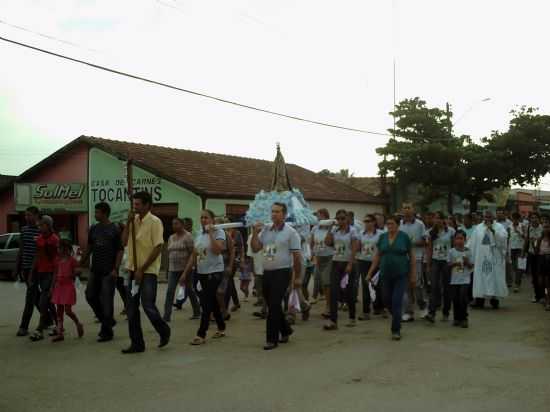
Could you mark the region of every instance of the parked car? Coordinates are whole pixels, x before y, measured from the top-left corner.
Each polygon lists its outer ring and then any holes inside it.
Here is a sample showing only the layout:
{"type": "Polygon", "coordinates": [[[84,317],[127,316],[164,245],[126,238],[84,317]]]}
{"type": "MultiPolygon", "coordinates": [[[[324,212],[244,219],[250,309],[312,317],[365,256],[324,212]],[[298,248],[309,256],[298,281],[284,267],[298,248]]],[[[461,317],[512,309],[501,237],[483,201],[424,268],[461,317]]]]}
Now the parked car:
{"type": "MultiPolygon", "coordinates": [[[[8,233],[0,235],[0,274],[4,275],[9,274],[15,280],[15,276],[16,262],[21,240],[20,233],[8,233]]],[[[73,255],[79,262],[81,258],[82,250],[78,245],[72,245],[73,255]]]]}
{"type": "Polygon", "coordinates": [[[0,235],[0,272],[9,273],[13,278],[15,274],[16,262],[18,253],[20,246],[20,233],[8,233],[0,235]]]}

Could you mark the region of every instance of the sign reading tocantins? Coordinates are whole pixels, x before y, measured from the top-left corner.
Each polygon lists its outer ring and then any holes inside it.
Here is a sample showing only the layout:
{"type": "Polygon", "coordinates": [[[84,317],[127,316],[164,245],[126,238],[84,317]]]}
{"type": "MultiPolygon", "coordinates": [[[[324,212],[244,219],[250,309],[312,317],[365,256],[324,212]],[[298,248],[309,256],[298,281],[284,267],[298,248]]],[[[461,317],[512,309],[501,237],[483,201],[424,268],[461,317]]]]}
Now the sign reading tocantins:
{"type": "MultiPolygon", "coordinates": [[[[121,222],[127,219],[130,202],[127,190],[126,169],[125,162],[97,148],[91,148],[89,155],[89,217],[90,223],[94,223],[94,206],[99,202],[107,202],[111,208],[111,222],[121,222]]],[[[134,174],[134,191],[148,191],[152,196],[154,203],[164,204],[169,203],[178,203],[178,217],[191,217],[196,222],[200,215],[201,201],[199,196],[183,188],[150,173],[138,167],[134,166],[133,170],[134,174]]]]}

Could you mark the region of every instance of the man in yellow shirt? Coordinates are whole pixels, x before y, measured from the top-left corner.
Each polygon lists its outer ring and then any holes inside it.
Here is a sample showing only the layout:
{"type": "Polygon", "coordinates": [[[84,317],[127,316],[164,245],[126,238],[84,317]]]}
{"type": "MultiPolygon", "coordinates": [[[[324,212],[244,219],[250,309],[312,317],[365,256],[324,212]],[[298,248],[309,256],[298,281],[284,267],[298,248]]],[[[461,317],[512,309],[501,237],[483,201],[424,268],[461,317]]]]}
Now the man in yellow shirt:
{"type": "Polygon", "coordinates": [[[124,238],[128,240],[128,263],[127,267],[132,281],[128,290],[128,306],[127,311],[129,331],[131,344],[127,349],[123,349],[122,353],[129,354],[142,352],[146,349],[141,325],[139,305],[141,301],[145,313],[160,336],[159,348],[166,346],[169,341],[171,333],[170,327],[162,318],[156,306],[157,284],[157,279],[160,269],[162,247],[164,242],[163,235],[163,226],[161,220],[150,212],[152,205],[151,195],[146,191],[135,193],[132,198],[133,202],[133,212],[129,213],[127,226],[126,226],[124,238]],[[136,259],[133,254],[134,250],[132,235],[130,237],[132,221],[135,226],[135,243],[136,259]],[[136,267],[134,267],[134,260],[136,260],[136,267]],[[136,287],[132,287],[135,283],[136,287]]]}

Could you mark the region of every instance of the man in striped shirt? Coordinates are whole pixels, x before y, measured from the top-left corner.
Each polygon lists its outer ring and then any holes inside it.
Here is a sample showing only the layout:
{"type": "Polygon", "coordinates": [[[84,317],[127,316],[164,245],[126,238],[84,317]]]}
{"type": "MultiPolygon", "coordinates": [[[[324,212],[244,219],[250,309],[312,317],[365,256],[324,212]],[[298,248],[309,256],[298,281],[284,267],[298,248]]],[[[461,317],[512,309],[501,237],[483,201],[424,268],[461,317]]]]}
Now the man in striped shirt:
{"type": "Polygon", "coordinates": [[[25,304],[19,329],[16,336],[24,336],[28,335],[28,327],[33,314],[34,306],[38,307],[39,291],[36,276],[33,276],[33,267],[37,249],[36,240],[40,232],[38,227],[39,211],[36,207],[32,206],[26,209],[25,216],[26,224],[21,231],[21,244],[16,263],[16,273],[21,281],[25,282],[27,286],[25,300],[25,304]]]}

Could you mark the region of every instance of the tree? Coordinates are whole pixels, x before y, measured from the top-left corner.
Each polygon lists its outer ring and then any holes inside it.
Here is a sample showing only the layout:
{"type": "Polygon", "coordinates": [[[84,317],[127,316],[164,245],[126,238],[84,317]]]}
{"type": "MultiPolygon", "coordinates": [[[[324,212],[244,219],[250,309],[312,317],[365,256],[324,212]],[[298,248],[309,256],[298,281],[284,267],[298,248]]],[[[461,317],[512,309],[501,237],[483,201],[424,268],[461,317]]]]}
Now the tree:
{"type": "Polygon", "coordinates": [[[354,173],[350,173],[348,169],[342,169],[338,172],[332,172],[328,169],[324,169],[319,172],[319,175],[327,177],[331,177],[342,181],[345,181],[349,179],[354,177],[354,173]]]}
{"type": "Polygon", "coordinates": [[[486,145],[481,145],[473,143],[468,139],[468,143],[462,149],[462,160],[459,169],[460,174],[459,178],[454,185],[454,192],[470,202],[470,212],[477,211],[479,201],[483,199],[490,201],[495,201],[490,191],[496,188],[504,187],[508,186],[509,182],[508,176],[499,156],[496,156],[491,148],[486,145]]]}
{"type": "Polygon", "coordinates": [[[505,133],[494,132],[490,139],[485,139],[488,149],[496,156],[505,167],[508,181],[521,186],[526,185],[538,185],[541,178],[550,172],[550,116],[538,114],[538,109],[524,106],[517,110],[512,111],[513,118],[510,122],[509,129],[505,133]]]}
{"type": "Polygon", "coordinates": [[[380,175],[385,176],[392,172],[397,181],[407,184],[414,183],[421,185],[424,203],[428,203],[436,197],[446,196],[448,205],[448,211],[452,213],[452,198],[456,185],[460,178],[460,172],[458,166],[462,161],[462,149],[465,138],[453,136],[452,127],[452,113],[448,107],[444,110],[426,107],[426,102],[418,98],[407,99],[397,104],[394,111],[390,113],[395,119],[395,128],[389,130],[393,136],[384,148],[377,148],[377,153],[384,156],[384,160],[379,163],[380,175]]]}
{"type": "Polygon", "coordinates": [[[513,117],[506,132],[493,132],[490,137],[482,139],[480,144],[472,142],[469,136],[458,137],[453,134],[452,115],[448,107],[446,111],[436,108],[428,108],[423,100],[417,98],[401,101],[392,113],[396,120],[396,128],[390,130],[393,136],[385,147],[376,150],[385,158],[378,164],[382,177],[391,172],[399,182],[419,184],[425,205],[442,196],[446,196],[448,200],[448,211],[452,213],[452,195],[456,194],[470,201],[470,211],[476,211],[478,203],[481,199],[493,200],[490,192],[494,189],[508,187],[512,184],[525,185],[537,185],[542,177],[550,172],[550,116],[539,114],[536,108],[524,107],[511,112],[513,117]]]}

